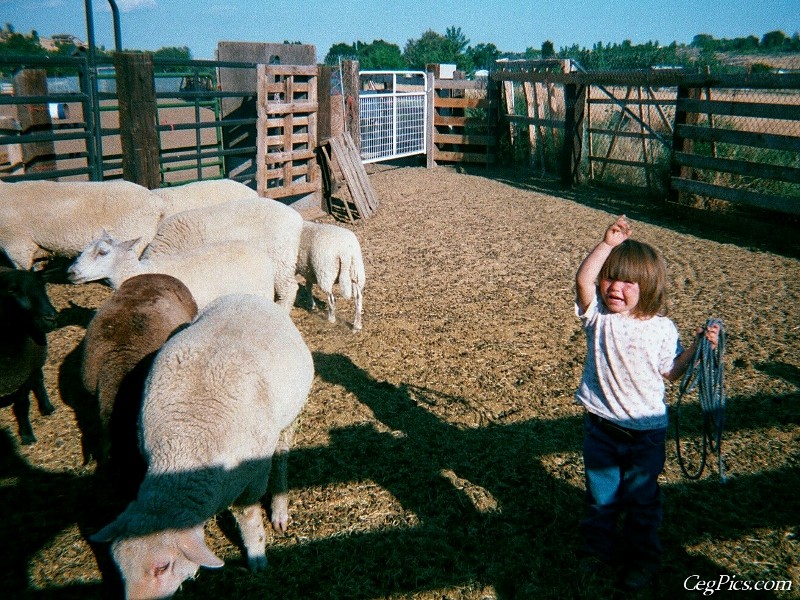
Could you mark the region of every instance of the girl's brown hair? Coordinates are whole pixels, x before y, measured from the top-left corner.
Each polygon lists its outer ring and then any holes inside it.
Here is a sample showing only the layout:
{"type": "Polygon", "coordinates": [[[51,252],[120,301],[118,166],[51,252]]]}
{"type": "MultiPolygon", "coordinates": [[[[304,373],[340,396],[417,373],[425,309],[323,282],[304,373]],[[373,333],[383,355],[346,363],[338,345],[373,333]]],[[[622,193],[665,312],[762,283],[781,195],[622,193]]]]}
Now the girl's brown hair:
{"type": "Polygon", "coordinates": [[[667,311],[666,272],[666,265],[658,250],[647,244],[629,239],[614,248],[606,260],[599,274],[600,279],[635,282],[639,284],[640,294],[639,302],[633,310],[632,315],[638,318],[647,318],[659,315],[665,315],[667,311]]]}

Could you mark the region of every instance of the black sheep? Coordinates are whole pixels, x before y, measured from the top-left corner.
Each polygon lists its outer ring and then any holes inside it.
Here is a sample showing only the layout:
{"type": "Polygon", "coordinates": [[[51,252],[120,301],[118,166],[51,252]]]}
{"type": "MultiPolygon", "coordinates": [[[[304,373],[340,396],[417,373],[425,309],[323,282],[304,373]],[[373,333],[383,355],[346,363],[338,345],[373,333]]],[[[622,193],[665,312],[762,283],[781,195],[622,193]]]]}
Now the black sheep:
{"type": "Polygon", "coordinates": [[[55,411],[45,388],[42,368],[47,358],[47,346],[46,333],[53,330],[56,324],[56,311],[47,295],[44,281],[39,273],[0,267],[0,356],[0,407],[12,406],[18,425],[20,438],[24,445],[36,442],[29,416],[30,402],[29,395],[33,390],[41,414],[47,415],[55,411]]]}

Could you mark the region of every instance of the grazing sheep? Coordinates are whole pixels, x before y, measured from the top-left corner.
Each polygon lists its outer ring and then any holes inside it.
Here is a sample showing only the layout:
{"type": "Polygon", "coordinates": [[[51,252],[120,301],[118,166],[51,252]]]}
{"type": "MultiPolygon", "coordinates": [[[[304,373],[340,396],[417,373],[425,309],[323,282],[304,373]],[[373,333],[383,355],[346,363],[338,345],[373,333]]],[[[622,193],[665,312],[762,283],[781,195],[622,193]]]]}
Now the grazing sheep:
{"type": "Polygon", "coordinates": [[[311,309],[314,310],[315,304],[312,292],[312,285],[316,282],[327,296],[328,321],[335,322],[335,299],[333,293],[333,285],[338,281],[342,296],[348,299],[354,296],[355,312],[353,323],[353,332],[361,331],[362,325],[362,297],[365,284],[365,271],[360,245],[354,233],[347,229],[334,225],[304,221],[296,269],[296,273],[304,277],[306,291],[311,300],[311,309]]]}
{"type": "MultiPolygon", "coordinates": [[[[192,321],[198,313],[197,305],[188,288],[179,280],[169,275],[159,274],[143,274],[128,279],[100,306],[88,326],[84,337],[81,373],[84,386],[97,400],[100,420],[100,447],[95,457],[100,465],[106,464],[112,451],[111,421],[112,411],[119,422],[120,435],[128,437],[131,430],[135,432],[135,417],[138,413],[144,379],[132,376],[136,367],[150,361],[155,353],[178,327],[192,321]],[[125,380],[125,389],[120,389],[125,380]]],[[[127,457],[117,457],[114,462],[122,466],[127,457]]],[[[122,443],[122,452],[132,450],[122,443]]],[[[145,375],[147,370],[145,366],[139,376],[145,375]]]]}
{"type": "MultiPolygon", "coordinates": [[[[314,377],[312,355],[286,312],[273,303],[252,295],[229,295],[210,304],[193,323],[172,337],[159,352],[147,380],[140,422],[142,446],[149,467],[137,497],[116,520],[91,537],[94,541],[112,542],[111,552],[124,580],[126,598],[161,598],[171,596],[186,579],[194,576],[200,566],[220,567],[224,564],[204,543],[204,522],[230,506],[237,520],[251,571],[266,569],[265,538],[260,502],[268,488],[270,465],[282,435],[290,431],[305,403],[314,377]]],[[[289,515],[273,515],[273,526],[285,528],[289,515]]],[[[273,511],[285,511],[285,489],[282,504],[273,502],[273,511]]]]}
{"type": "Polygon", "coordinates": [[[56,324],[56,312],[47,295],[44,283],[38,273],[0,267],[0,368],[0,406],[13,406],[22,444],[33,444],[36,440],[29,417],[30,402],[29,395],[33,390],[41,415],[48,415],[55,410],[50,401],[44,385],[42,368],[47,358],[47,346],[46,333],[53,330],[56,324]]]}
{"type": "Polygon", "coordinates": [[[164,201],[144,187],[122,180],[102,182],[71,182],[29,181],[13,183],[0,182],[0,246],[15,266],[28,271],[36,260],[53,256],[75,257],[94,239],[100,229],[104,228],[121,239],[140,238],[136,248],[140,252],[153,237],[162,218],[164,201]]]}
{"type": "Polygon", "coordinates": [[[154,237],[142,254],[142,259],[153,259],[157,256],[182,252],[208,244],[233,240],[247,241],[265,250],[274,268],[277,303],[290,311],[295,301],[298,286],[295,274],[295,268],[303,220],[296,210],[272,199],[256,197],[232,200],[221,204],[182,212],[163,220],[154,237]]]}
{"type": "Polygon", "coordinates": [[[162,255],[139,259],[135,249],[137,240],[118,241],[105,232],[85,249],[69,268],[67,272],[70,281],[75,284],[107,280],[112,288],[116,290],[128,279],[136,275],[147,273],[161,273],[176,277],[188,287],[200,310],[217,297],[232,293],[252,293],[274,300],[274,273],[270,262],[259,248],[248,242],[236,241],[206,245],[174,255],[162,255]]]}
{"type": "Polygon", "coordinates": [[[258,193],[243,183],[228,179],[219,179],[215,180],[201,180],[182,185],[152,190],[165,200],[165,211],[164,218],[183,211],[222,203],[232,199],[248,197],[258,197],[258,193]]]}

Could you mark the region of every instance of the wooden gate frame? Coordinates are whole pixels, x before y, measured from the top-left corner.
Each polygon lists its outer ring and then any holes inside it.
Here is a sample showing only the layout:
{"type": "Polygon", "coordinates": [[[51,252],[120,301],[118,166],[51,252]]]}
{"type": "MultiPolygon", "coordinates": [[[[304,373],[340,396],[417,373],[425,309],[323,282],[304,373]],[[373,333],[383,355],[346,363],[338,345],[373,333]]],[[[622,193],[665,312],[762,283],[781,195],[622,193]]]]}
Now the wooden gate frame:
{"type": "Polygon", "coordinates": [[[257,68],[257,100],[258,114],[257,137],[257,190],[260,196],[281,199],[293,196],[313,196],[315,205],[320,207],[322,182],[316,159],[318,108],[317,84],[318,71],[316,66],[261,64],[257,68]]]}

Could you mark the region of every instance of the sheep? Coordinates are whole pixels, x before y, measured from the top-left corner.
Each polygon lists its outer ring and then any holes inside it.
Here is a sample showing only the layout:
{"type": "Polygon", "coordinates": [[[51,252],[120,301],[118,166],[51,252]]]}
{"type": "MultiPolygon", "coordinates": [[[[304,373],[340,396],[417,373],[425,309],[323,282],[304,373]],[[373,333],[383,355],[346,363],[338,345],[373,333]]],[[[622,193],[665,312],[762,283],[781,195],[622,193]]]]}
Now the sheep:
{"type": "Polygon", "coordinates": [[[275,288],[278,304],[291,311],[296,297],[298,285],[295,275],[295,268],[303,220],[299,213],[290,207],[272,199],[256,197],[235,199],[221,204],[181,212],[164,219],[154,237],[142,254],[142,258],[154,258],[159,255],[181,252],[207,244],[232,240],[239,240],[251,242],[266,251],[275,273],[275,288]]]}
{"type": "Polygon", "coordinates": [[[45,284],[40,274],[6,267],[0,267],[0,355],[0,407],[12,406],[15,415],[22,444],[27,445],[36,442],[29,415],[30,405],[29,395],[32,391],[37,400],[39,410],[42,415],[50,415],[55,411],[45,388],[42,368],[47,358],[47,346],[46,333],[55,329],[57,313],[46,292],[45,284]]]}
{"type": "Polygon", "coordinates": [[[235,198],[258,197],[258,192],[240,182],[228,179],[194,181],[187,184],[171,187],[159,188],[152,191],[165,200],[165,208],[164,219],[179,212],[222,203],[235,198]]]}
{"type": "Polygon", "coordinates": [[[144,376],[153,356],[177,328],[192,321],[197,315],[198,307],[188,288],[179,280],[169,275],[159,274],[142,274],[128,279],[100,306],[86,329],[82,349],[81,376],[84,387],[97,401],[100,420],[100,444],[95,456],[99,466],[107,465],[112,450],[118,451],[114,462],[124,470],[128,450],[134,455],[136,444],[132,444],[134,451],[115,440],[115,449],[111,444],[111,429],[112,412],[118,421],[116,429],[123,436],[136,429],[126,419],[132,420],[138,412],[144,376]],[[134,375],[136,367],[141,365],[139,376],[134,375]]]}
{"type": "Polygon", "coordinates": [[[119,289],[123,282],[136,275],[147,273],[160,273],[174,276],[187,285],[200,310],[219,296],[236,292],[259,294],[273,301],[274,297],[274,270],[262,251],[247,242],[236,241],[205,245],[179,254],[161,255],[139,259],[135,249],[137,240],[118,241],[104,232],[87,247],[67,270],[68,279],[75,284],[107,280],[113,289],[119,289]]]}
{"type": "Polygon", "coordinates": [[[354,297],[355,311],[352,329],[355,333],[362,329],[362,299],[365,282],[365,271],[361,249],[358,240],[352,231],[335,225],[304,221],[296,269],[296,273],[304,277],[306,293],[310,298],[310,309],[314,310],[315,304],[312,292],[312,285],[316,282],[327,296],[328,318],[330,322],[335,322],[335,299],[333,293],[333,284],[338,281],[341,293],[344,298],[354,297]]]}
{"type": "MultiPolygon", "coordinates": [[[[204,522],[231,506],[240,530],[250,570],[260,571],[266,568],[265,532],[260,501],[268,489],[270,465],[273,457],[285,459],[295,422],[303,408],[312,385],[314,371],[311,353],[287,313],[275,304],[257,296],[237,294],[219,298],[200,313],[193,323],[172,337],[158,353],[146,382],[140,421],[140,437],[148,468],[136,498],[114,521],[90,537],[95,542],[111,542],[111,553],[124,579],[126,598],[160,598],[172,596],[185,580],[195,575],[200,566],[216,568],[225,564],[204,543],[204,522]]],[[[272,502],[272,526],[284,530],[288,520],[284,487],[272,502]]]]}
{"type": "Polygon", "coordinates": [[[93,240],[102,227],[122,239],[141,238],[136,247],[140,253],[155,234],[163,213],[164,200],[144,187],[122,180],[102,182],[72,182],[28,181],[12,183],[0,183],[0,247],[17,268],[29,270],[37,260],[54,256],[75,257],[93,240]]]}

